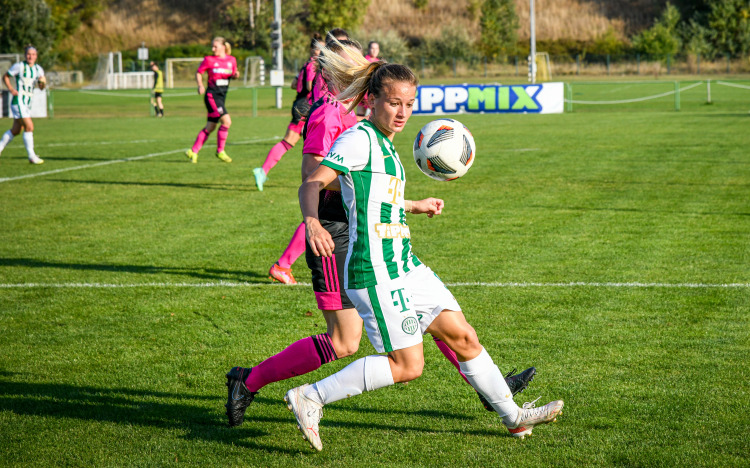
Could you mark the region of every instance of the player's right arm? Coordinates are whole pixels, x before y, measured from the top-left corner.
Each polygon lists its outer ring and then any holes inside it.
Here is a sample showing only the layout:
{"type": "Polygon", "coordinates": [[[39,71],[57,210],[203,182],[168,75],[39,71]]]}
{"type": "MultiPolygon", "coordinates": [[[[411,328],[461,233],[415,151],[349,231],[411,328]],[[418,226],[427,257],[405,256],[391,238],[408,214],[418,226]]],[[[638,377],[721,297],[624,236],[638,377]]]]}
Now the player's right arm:
{"type": "Polygon", "coordinates": [[[18,96],[18,92],[13,86],[11,82],[11,77],[18,73],[13,73],[18,67],[14,64],[8,71],[7,73],[3,75],[3,81],[5,85],[8,89],[11,95],[18,96]]]}
{"type": "Polygon", "coordinates": [[[205,88],[203,84],[202,75],[207,68],[207,64],[206,57],[200,65],[196,73],[195,78],[196,82],[198,86],[198,94],[202,96],[205,92],[205,88]]]}
{"type": "Polygon", "coordinates": [[[338,178],[339,172],[326,166],[319,165],[315,171],[307,177],[300,187],[298,192],[300,204],[306,229],[306,237],[311,249],[316,256],[330,257],[333,253],[335,245],[330,234],[321,224],[318,217],[319,194],[322,189],[338,178]]]}

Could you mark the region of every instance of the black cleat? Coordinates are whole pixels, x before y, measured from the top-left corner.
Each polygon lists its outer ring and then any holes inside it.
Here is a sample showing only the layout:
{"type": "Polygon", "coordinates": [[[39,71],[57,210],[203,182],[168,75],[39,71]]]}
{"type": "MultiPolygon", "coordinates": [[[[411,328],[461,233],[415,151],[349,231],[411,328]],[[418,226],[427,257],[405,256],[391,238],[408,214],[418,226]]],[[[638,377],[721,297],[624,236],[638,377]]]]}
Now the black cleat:
{"type": "MultiPolygon", "coordinates": [[[[515,368],[507,374],[505,376],[505,380],[513,396],[525,390],[533,379],[536,373],[535,367],[531,367],[518,374],[513,375],[516,370],[515,368]]],[[[485,409],[491,412],[495,411],[494,409],[484,397],[481,393],[477,392],[479,398],[485,409]]]]}
{"type": "Polygon", "coordinates": [[[247,407],[251,404],[258,392],[250,392],[246,387],[245,382],[252,369],[252,368],[233,367],[226,375],[227,380],[226,385],[228,388],[228,399],[225,405],[230,427],[242,425],[244,417],[247,407]]]}

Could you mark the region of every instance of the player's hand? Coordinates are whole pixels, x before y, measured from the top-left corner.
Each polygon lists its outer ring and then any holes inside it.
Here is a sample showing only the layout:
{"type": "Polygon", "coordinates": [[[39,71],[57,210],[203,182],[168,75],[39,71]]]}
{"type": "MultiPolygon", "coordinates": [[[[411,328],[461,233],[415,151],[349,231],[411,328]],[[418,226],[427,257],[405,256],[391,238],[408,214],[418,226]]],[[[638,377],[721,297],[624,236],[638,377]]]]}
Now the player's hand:
{"type": "Polygon", "coordinates": [[[43,76],[42,76],[37,79],[37,81],[38,87],[42,90],[44,90],[46,86],[46,78],[43,76]]]}
{"type": "Polygon", "coordinates": [[[324,228],[317,219],[305,220],[306,230],[306,237],[311,249],[316,256],[328,257],[332,256],[335,245],[328,231],[324,228]]]}
{"type": "Polygon", "coordinates": [[[198,88],[198,93],[199,95],[203,95],[205,93],[205,89],[203,85],[199,85],[198,88]]]}
{"type": "Polygon", "coordinates": [[[239,70],[236,70],[232,76],[233,79],[237,79],[240,77],[240,73],[239,70]]]}
{"type": "Polygon", "coordinates": [[[416,214],[427,214],[428,217],[431,218],[435,215],[440,215],[444,206],[444,200],[430,197],[426,199],[414,201],[411,202],[411,213],[416,214]]]}

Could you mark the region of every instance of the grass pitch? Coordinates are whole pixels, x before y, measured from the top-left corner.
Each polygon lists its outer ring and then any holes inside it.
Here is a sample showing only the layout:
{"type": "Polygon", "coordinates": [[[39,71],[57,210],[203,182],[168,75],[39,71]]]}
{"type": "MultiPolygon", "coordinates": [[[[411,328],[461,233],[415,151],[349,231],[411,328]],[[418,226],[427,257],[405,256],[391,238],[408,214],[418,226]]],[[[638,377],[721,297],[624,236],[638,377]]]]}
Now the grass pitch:
{"type": "MultiPolygon", "coordinates": [[[[427,365],[421,379],[328,405],[321,424],[324,452],[317,454],[303,441],[281,399],[288,388],[325,377],[351,361],[342,359],[308,375],[266,386],[249,409],[244,426],[226,428],[224,373],[233,365],[251,366],[300,338],[326,330],[309,287],[272,285],[266,275],[301,219],[296,199],[301,145],[290,151],[272,172],[263,192],[256,192],[251,174],[287,126],[287,110],[273,110],[273,94],[262,90],[253,119],[250,90],[234,90],[227,101],[234,120],[227,149],[235,162],[226,165],[215,158],[213,135],[194,166],[182,155],[204,123],[202,101],[187,89],[165,94],[166,119],[149,119],[147,101],[134,92],[99,94],[55,92],[55,119],[36,121],[35,140],[45,165],[29,166],[19,137],[0,158],[0,465],[31,466],[42,460],[55,466],[158,466],[178,464],[213,466],[605,466],[747,466],[750,440],[746,411],[750,387],[750,162],[748,158],[749,99],[740,88],[732,98],[705,105],[698,99],[674,113],[664,101],[623,113],[609,109],[558,115],[459,115],[476,136],[477,161],[467,176],[453,183],[434,183],[410,164],[412,136],[429,118],[416,116],[395,143],[407,167],[409,199],[438,195],[447,201],[443,216],[409,218],[416,252],[452,289],[483,343],[503,371],[535,365],[540,374],[518,401],[565,399],[566,408],[557,423],[539,427],[527,441],[514,440],[430,342],[425,343],[427,365]]],[[[310,281],[302,258],[293,267],[299,281],[310,281]]],[[[365,338],[355,358],[374,352],[365,338]]]]}

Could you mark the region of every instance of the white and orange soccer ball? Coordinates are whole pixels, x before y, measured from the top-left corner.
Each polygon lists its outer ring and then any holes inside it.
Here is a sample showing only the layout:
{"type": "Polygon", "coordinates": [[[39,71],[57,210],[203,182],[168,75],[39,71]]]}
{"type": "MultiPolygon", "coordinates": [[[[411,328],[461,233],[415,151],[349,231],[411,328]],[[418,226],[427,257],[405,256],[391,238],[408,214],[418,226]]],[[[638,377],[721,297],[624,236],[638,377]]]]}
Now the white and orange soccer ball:
{"type": "Polygon", "coordinates": [[[448,181],[457,179],[465,175],[474,162],[476,148],[472,134],[463,124],[453,119],[443,118],[428,123],[419,131],[414,142],[413,153],[416,164],[424,174],[438,181],[448,181]]]}

